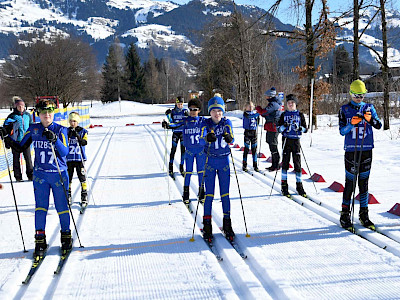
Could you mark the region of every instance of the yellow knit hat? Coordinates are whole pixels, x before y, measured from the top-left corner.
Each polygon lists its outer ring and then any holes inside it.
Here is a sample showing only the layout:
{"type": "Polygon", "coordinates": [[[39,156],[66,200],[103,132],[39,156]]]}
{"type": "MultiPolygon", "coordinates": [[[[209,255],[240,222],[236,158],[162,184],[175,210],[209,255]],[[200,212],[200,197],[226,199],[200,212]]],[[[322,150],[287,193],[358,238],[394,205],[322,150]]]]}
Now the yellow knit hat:
{"type": "Polygon", "coordinates": [[[71,121],[71,120],[75,121],[79,123],[80,122],[80,118],[79,113],[75,112],[71,112],[69,115],[68,120],[71,121]]]}

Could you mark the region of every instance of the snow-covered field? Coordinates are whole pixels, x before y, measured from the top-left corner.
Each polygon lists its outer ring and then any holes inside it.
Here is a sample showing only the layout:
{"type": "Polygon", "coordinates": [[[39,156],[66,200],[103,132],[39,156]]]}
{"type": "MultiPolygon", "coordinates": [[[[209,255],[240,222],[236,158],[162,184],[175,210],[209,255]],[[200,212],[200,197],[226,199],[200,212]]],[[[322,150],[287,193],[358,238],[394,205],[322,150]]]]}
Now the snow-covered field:
{"type": "MultiPolygon", "coordinates": [[[[238,243],[248,257],[244,261],[224,238],[218,228],[222,223],[222,210],[218,191],[213,207],[213,228],[216,246],[225,260],[218,262],[200,236],[203,207],[199,206],[194,242],[190,242],[195,216],[189,213],[181,201],[183,178],[179,175],[175,181],[168,178],[164,164],[165,134],[159,123],[163,119],[166,106],[148,105],[128,102],[105,104],[96,103],[91,110],[92,124],[103,125],[89,130],[88,159],[86,167],[89,174],[90,203],[84,215],[79,214],[79,183],[76,177],[73,182],[74,203],[72,209],[82,246],[74,233],[74,249],[60,275],[52,275],[58,262],[59,242],[59,221],[55,209],[51,204],[47,219],[46,235],[50,248],[42,265],[28,286],[21,284],[29,270],[34,246],[34,196],[31,182],[13,183],[21,220],[25,243],[28,253],[24,253],[14,205],[13,193],[8,177],[0,179],[5,188],[0,191],[0,299],[243,299],[400,299],[400,217],[386,212],[396,203],[400,202],[397,191],[400,175],[399,120],[393,120],[391,132],[375,131],[375,148],[369,190],[381,204],[370,204],[370,217],[384,235],[356,226],[361,237],[342,229],[339,225],[341,194],[327,188],[334,180],[344,184],[343,137],[339,136],[336,116],[319,116],[319,130],[302,137],[302,146],[311,172],[321,174],[327,182],[314,184],[304,175],[304,187],[312,200],[294,197],[294,201],[279,195],[280,173],[269,198],[274,173],[250,175],[241,171],[242,151],[232,148],[249,236],[247,237],[236,178],[231,164],[231,185],[232,221],[238,243]],[[135,126],[124,126],[133,122],[135,126]]],[[[243,146],[243,131],[239,112],[227,114],[233,121],[236,143],[243,146]]],[[[191,194],[193,208],[196,209],[197,179],[192,177],[191,194]]],[[[289,172],[289,186],[294,187],[295,175],[289,172]]],[[[267,145],[263,140],[261,152],[269,156],[267,145]]],[[[270,165],[262,158],[260,164],[262,169],[270,165]]],[[[169,132],[167,146],[169,152],[171,141],[169,132]]],[[[3,110],[0,116],[8,115],[8,111],[3,110]]],[[[303,159],[303,167],[309,173],[303,159]]]]}

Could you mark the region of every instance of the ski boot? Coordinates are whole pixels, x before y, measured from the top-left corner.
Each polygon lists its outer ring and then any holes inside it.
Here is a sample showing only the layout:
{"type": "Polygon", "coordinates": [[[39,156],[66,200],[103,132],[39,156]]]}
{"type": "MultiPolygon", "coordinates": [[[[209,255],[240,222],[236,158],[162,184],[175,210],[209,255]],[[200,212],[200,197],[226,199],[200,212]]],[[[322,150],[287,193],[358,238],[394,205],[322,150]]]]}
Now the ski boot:
{"type": "Polygon", "coordinates": [[[81,193],[81,207],[84,207],[88,205],[88,201],[87,197],[88,195],[87,190],[82,190],[81,193]]]}
{"type": "Polygon", "coordinates": [[[303,187],[302,182],[296,182],[296,190],[300,196],[305,197],[306,199],[307,195],[306,192],[305,192],[303,187]]]}
{"type": "Polygon", "coordinates": [[[247,167],[247,163],[248,162],[244,161],[242,163],[242,169],[245,173],[246,172],[248,171],[247,167]]]}
{"type": "Polygon", "coordinates": [[[205,199],[205,194],[204,187],[200,187],[199,190],[198,195],[198,199],[202,205],[203,203],[204,205],[205,199]]]}
{"type": "Polygon", "coordinates": [[[228,240],[233,241],[235,234],[232,229],[231,223],[231,219],[229,218],[223,218],[223,229],[222,227],[225,236],[228,240]]]}
{"type": "Polygon", "coordinates": [[[35,257],[40,256],[40,257],[44,256],[47,250],[47,246],[46,239],[45,231],[36,231],[35,238],[35,249],[33,255],[35,257]]]}
{"type": "Polygon", "coordinates": [[[173,163],[169,163],[169,176],[173,179],[175,179],[173,169],[173,163]]]}
{"type": "Polygon", "coordinates": [[[345,205],[342,205],[342,209],[340,219],[340,223],[342,227],[343,228],[352,232],[354,231],[350,216],[350,211],[349,206],[345,205]]]}
{"type": "Polygon", "coordinates": [[[182,176],[185,176],[185,173],[183,164],[180,164],[179,167],[180,172],[182,176]]]}
{"type": "Polygon", "coordinates": [[[213,234],[212,236],[212,231],[211,216],[204,216],[203,219],[203,239],[210,243],[211,241],[212,243],[213,234]]]}
{"type": "Polygon", "coordinates": [[[189,186],[184,186],[183,191],[183,201],[185,205],[189,205],[190,201],[189,196],[189,186]]]}
{"type": "Polygon", "coordinates": [[[61,233],[61,250],[63,255],[67,253],[66,252],[70,251],[72,247],[72,243],[71,232],[70,230],[65,230],[67,231],[60,231],[61,233]]]}
{"type": "Polygon", "coordinates": [[[291,196],[288,190],[288,185],[287,180],[282,180],[281,183],[281,189],[282,195],[287,197],[290,198],[291,198],[291,196]]]}
{"type": "Polygon", "coordinates": [[[260,171],[257,165],[257,162],[253,162],[253,167],[255,172],[259,172],[260,171]]]}
{"type": "Polygon", "coordinates": [[[368,211],[368,207],[360,207],[359,215],[359,219],[360,221],[363,226],[372,230],[375,230],[375,225],[369,220],[368,211]]]}

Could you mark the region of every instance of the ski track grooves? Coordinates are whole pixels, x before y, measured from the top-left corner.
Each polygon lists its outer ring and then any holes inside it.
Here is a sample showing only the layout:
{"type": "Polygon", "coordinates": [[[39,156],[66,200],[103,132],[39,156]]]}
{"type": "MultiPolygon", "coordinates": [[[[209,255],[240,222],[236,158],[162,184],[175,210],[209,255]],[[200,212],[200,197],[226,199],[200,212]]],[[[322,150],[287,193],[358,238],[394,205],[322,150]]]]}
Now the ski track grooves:
{"type": "MultiPolygon", "coordinates": [[[[279,286],[275,282],[269,275],[266,269],[257,262],[257,259],[237,237],[236,241],[241,248],[248,257],[244,261],[240,256],[223,236],[221,231],[217,232],[217,228],[222,227],[222,217],[213,209],[213,219],[214,237],[214,245],[218,250],[223,258],[223,262],[218,262],[240,298],[271,299],[290,299],[299,298],[298,293],[287,284],[282,284],[285,280],[281,278],[279,286]]],[[[162,161],[165,152],[165,148],[162,149],[160,145],[166,146],[164,140],[160,135],[159,132],[155,131],[149,124],[144,126],[152,137],[159,154],[162,161]]],[[[182,176],[178,175],[175,181],[168,176],[168,180],[174,183],[181,195],[183,188],[182,176]]],[[[201,227],[202,221],[202,215],[199,206],[199,210],[196,223],[198,228],[197,233],[201,227]]],[[[197,201],[192,201],[191,204],[193,212],[192,216],[194,220],[196,211],[197,201]]],[[[197,194],[197,187],[193,180],[190,184],[191,190],[197,194]]],[[[179,165],[175,162],[175,168],[179,165]]],[[[169,149],[166,154],[169,154],[169,149]]]]}
{"type": "MultiPolygon", "coordinates": [[[[376,227],[377,231],[376,232],[362,226],[361,224],[354,222],[355,234],[365,239],[375,245],[389,252],[398,257],[400,257],[400,239],[397,237],[382,229],[378,226],[376,227]]],[[[310,199],[302,197],[296,194],[292,194],[294,200],[291,200],[285,197],[288,201],[293,201],[311,211],[341,227],[339,221],[340,214],[337,209],[325,203],[316,196],[309,196],[310,199]]],[[[252,177],[254,181],[258,181],[271,187],[274,176],[270,176],[265,173],[261,173],[252,171],[252,174],[246,172],[248,176],[252,177]]],[[[275,179],[274,190],[281,194],[280,185],[275,179]]],[[[233,156],[237,164],[241,167],[241,160],[233,156]]],[[[294,188],[290,188],[291,193],[297,193],[294,188]]]]}
{"type": "MultiPolygon", "coordinates": [[[[56,228],[51,234],[50,239],[48,239],[49,249],[48,247],[48,252],[40,268],[31,280],[30,284],[23,285],[17,290],[15,295],[10,297],[13,299],[20,299],[27,296],[30,293],[37,298],[41,293],[44,296],[38,298],[51,299],[62,276],[63,272],[57,275],[53,274],[56,268],[59,258],[59,247],[52,246],[59,234],[57,225],[56,228]],[[39,286],[34,284],[39,281],[39,286]],[[44,275],[41,278],[40,275],[44,275]]],[[[100,171],[104,161],[105,155],[110,144],[113,135],[114,135],[116,127],[111,127],[105,134],[88,168],[86,169],[88,174],[92,167],[97,165],[97,160],[101,158],[96,174],[92,179],[94,178],[90,187],[89,193],[92,194],[96,182],[95,178],[100,171]],[[105,140],[109,137],[108,142],[104,148],[105,140]],[[104,147],[103,154],[99,156],[100,152],[104,147]]],[[[85,214],[80,215],[79,210],[76,211],[74,215],[77,228],[79,230],[85,214]]],[[[79,248],[79,242],[76,235],[75,229],[71,219],[71,230],[73,234],[75,248],[79,248]]],[[[29,270],[22,269],[21,272],[24,279],[29,270]]],[[[73,197],[79,192],[80,186],[78,186],[73,193],[73,197]]],[[[71,255],[73,255],[74,250],[73,248],[71,255]]],[[[85,241],[81,241],[83,246],[85,241]]],[[[90,198],[88,197],[90,205],[90,198]]]]}

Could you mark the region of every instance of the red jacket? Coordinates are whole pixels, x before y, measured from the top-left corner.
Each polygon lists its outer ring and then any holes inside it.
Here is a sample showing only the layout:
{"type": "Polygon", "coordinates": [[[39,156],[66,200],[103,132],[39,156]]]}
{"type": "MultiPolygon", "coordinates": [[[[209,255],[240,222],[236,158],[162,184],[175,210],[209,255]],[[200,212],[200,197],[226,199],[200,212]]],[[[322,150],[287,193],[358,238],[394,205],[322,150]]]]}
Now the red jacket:
{"type": "MultiPolygon", "coordinates": [[[[268,122],[266,121],[264,125],[264,130],[271,132],[277,132],[276,124],[273,122],[268,122]]],[[[267,110],[266,109],[262,109],[261,106],[258,106],[255,108],[257,112],[261,115],[263,115],[267,114],[267,110]]]]}

